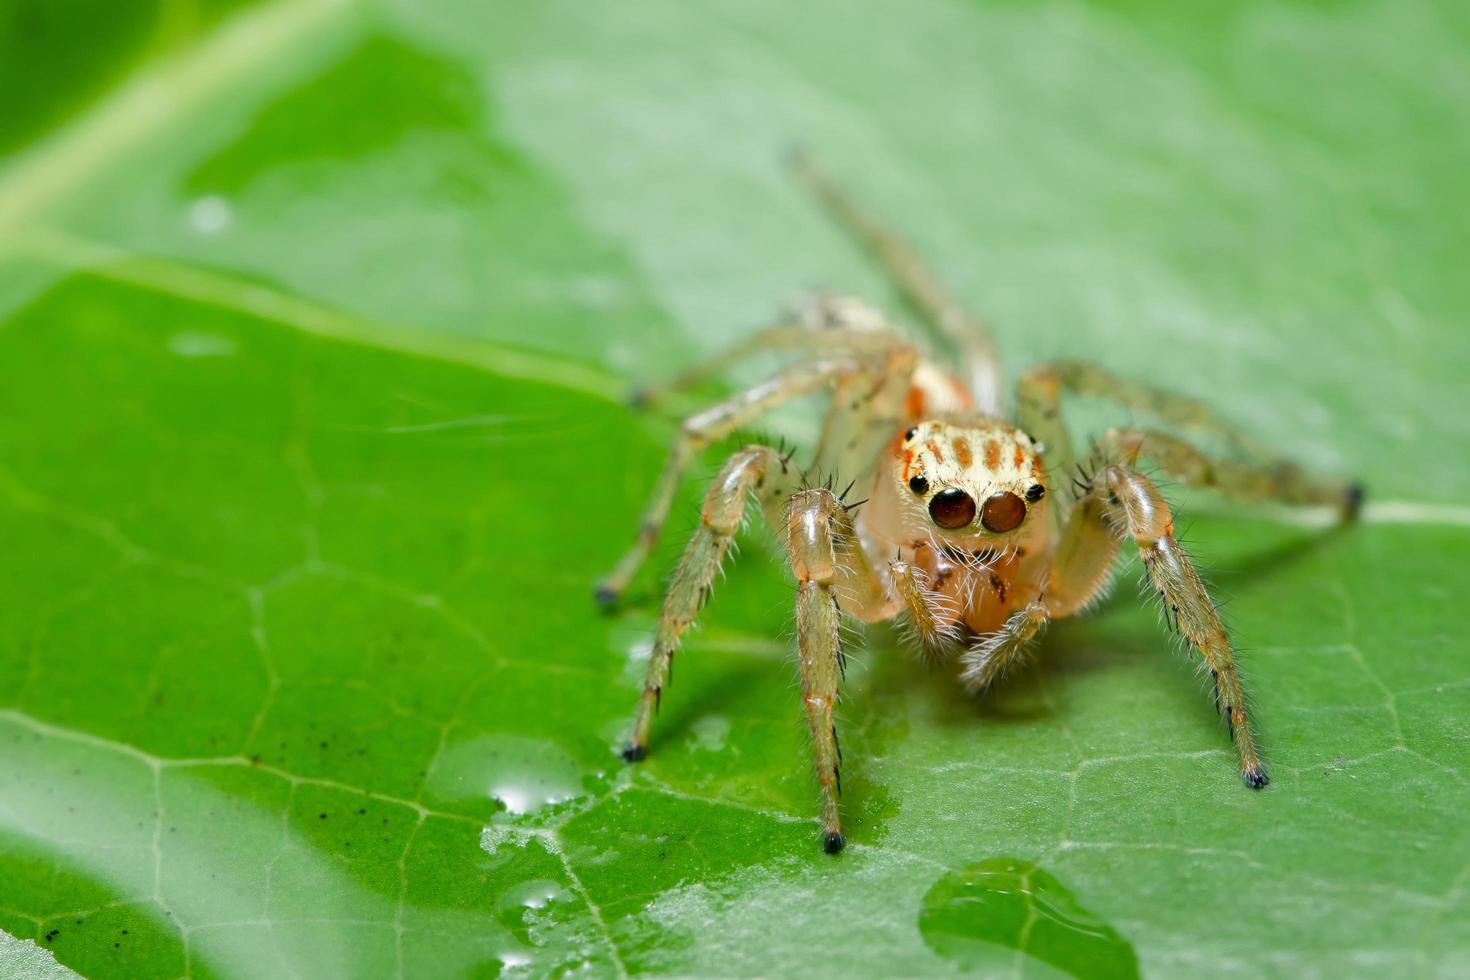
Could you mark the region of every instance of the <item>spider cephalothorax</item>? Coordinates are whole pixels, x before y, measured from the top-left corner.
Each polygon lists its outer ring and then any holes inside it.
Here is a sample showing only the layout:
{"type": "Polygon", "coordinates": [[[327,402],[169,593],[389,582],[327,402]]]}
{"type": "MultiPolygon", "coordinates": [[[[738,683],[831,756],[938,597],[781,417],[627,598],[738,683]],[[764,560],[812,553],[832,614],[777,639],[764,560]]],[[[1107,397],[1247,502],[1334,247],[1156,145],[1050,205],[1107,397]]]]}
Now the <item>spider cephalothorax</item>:
{"type": "Polygon", "coordinates": [[[784,402],[825,388],[834,393],[811,468],[849,475],[865,506],[851,508],[829,488],[811,488],[787,452],[765,445],[750,445],[729,457],[705,497],[700,520],[669,585],[625,759],[642,759],[678,641],[702,607],[751,499],[756,500],[786,549],[797,587],[798,666],[823,802],[823,839],[827,851],[841,850],[839,753],[833,715],[842,668],[840,617],[868,622],[903,618],[932,661],[963,643],[961,681],[979,692],[1019,661],[1047,622],[1078,613],[1101,596],[1125,539],[1137,544],[1150,584],[1170,622],[1207,668],[1238,754],[1241,777],[1253,789],[1266,785],[1228,635],[1189,557],[1175,537],[1171,512],[1151,479],[1136,468],[1143,455],[1168,477],[1238,498],[1335,505],[1350,517],[1362,500],[1361,490],[1348,483],[1312,478],[1213,420],[1198,403],[1129,383],[1085,364],[1057,363],[1031,369],[1020,378],[1016,425],[999,410],[999,368],[987,332],[943,292],[913,255],[807,163],[798,170],[825,203],[885,261],[900,287],[959,352],[959,377],[929,359],[870,308],[847,298],[809,303],[791,322],[765,330],[723,357],[680,377],[677,386],[696,380],[742,356],[770,349],[797,351],[799,360],[780,374],[684,421],[633,547],[597,589],[599,601],[614,602],[652,547],[685,468],[700,450],[784,402]],[[1234,458],[1213,458],[1170,431],[1134,428],[1108,430],[1082,457],[1076,456],[1059,410],[1063,391],[1113,399],[1180,429],[1212,432],[1233,448],[1234,458]],[[1062,500],[1050,480],[1064,473],[1075,491],[1062,500]]]}
{"type": "Polygon", "coordinates": [[[957,612],[956,619],[974,633],[990,633],[1001,626],[1012,609],[1023,607],[1039,593],[1048,558],[1047,540],[1051,532],[1046,470],[1038,445],[1020,429],[996,419],[973,415],[925,419],[907,427],[890,442],[857,520],[860,537],[880,543],[915,568],[934,602],[957,612]]]}

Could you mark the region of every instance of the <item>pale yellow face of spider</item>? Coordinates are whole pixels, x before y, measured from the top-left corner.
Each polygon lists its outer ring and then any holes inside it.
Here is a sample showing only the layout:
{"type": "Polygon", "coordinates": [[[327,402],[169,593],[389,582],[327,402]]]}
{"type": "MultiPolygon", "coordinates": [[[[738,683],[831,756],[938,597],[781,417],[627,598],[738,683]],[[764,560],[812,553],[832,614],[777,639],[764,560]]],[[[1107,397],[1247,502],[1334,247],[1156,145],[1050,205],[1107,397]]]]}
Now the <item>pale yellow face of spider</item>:
{"type": "Polygon", "coordinates": [[[980,539],[997,539],[996,545],[1044,533],[1047,481],[1039,446],[1021,430],[999,420],[941,419],[921,422],[899,435],[891,445],[887,476],[880,478],[880,502],[888,536],[898,541],[932,539],[970,544],[980,539]]]}

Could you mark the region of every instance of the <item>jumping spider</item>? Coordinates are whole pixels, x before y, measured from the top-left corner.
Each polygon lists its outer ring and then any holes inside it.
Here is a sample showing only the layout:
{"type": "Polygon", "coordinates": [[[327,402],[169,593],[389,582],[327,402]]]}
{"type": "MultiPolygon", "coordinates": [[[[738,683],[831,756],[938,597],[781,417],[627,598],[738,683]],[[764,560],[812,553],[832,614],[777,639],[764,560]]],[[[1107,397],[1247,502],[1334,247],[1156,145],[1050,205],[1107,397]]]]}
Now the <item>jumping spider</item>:
{"type": "Polygon", "coordinates": [[[676,378],[665,391],[708,377],[744,357],[772,349],[796,352],[796,365],[683,421],[632,546],[595,591],[600,603],[613,604],[652,549],[686,468],[700,451],[785,402],[828,388],[833,396],[810,471],[843,474],[866,506],[845,502],[846,493],[811,484],[789,454],[769,445],[749,445],[728,458],[704,498],[702,516],[668,587],[625,759],[642,760],[678,641],[704,604],[752,496],[784,545],[795,577],[800,684],[822,797],[822,841],[829,854],[841,850],[839,746],[833,717],[844,667],[840,622],[843,615],[868,623],[904,617],[931,662],[965,642],[960,680],[978,693],[1024,658],[1028,646],[1050,621],[1080,613],[1102,597],[1125,537],[1133,539],[1166,618],[1208,669],[1248,787],[1267,785],[1227,634],[1186,550],[1176,540],[1170,508],[1138,462],[1144,456],[1166,477],[1236,498],[1336,506],[1350,520],[1363,500],[1357,485],[1312,477],[1216,421],[1195,401],[1121,380],[1099,368],[1077,363],[1047,363],[1021,375],[1016,424],[1000,415],[1000,370],[987,331],[952,299],[905,244],[885,230],[807,159],[796,160],[796,173],[885,266],[900,290],[961,356],[958,374],[931,361],[872,309],[848,298],[817,300],[789,323],[763,330],[728,352],[676,378]],[[1228,457],[1210,455],[1173,433],[1137,427],[1109,429],[1085,454],[1077,454],[1059,413],[1062,392],[1112,400],[1180,430],[1214,436],[1229,446],[1228,457]],[[1071,496],[1057,492],[1064,475],[1074,476],[1071,496]]]}

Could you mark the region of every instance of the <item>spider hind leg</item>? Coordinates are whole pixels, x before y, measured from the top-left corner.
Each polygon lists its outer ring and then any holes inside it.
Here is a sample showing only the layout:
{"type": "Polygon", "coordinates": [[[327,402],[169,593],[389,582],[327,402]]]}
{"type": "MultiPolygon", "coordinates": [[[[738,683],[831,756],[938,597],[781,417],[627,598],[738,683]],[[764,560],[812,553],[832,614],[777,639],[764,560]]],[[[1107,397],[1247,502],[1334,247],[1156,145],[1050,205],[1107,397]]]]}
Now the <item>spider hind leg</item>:
{"type": "Polygon", "coordinates": [[[642,516],[634,543],[605,577],[595,586],[594,597],[601,606],[611,606],[617,601],[656,544],[685,471],[705,448],[758,419],[772,408],[819,390],[841,375],[859,369],[859,364],[846,359],[798,363],[769,380],[738,393],[684,420],[677,433],[664,466],[642,516]]]}

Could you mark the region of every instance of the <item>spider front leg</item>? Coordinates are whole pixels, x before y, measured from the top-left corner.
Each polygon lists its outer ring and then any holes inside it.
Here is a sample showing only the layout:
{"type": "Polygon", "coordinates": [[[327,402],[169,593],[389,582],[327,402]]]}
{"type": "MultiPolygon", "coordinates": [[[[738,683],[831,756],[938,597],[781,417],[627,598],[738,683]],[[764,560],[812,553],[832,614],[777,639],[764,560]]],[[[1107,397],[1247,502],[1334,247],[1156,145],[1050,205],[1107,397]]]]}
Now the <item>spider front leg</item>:
{"type": "Polygon", "coordinates": [[[1217,708],[1225,714],[1238,755],[1240,771],[1247,786],[1260,789],[1269,782],[1256,745],[1230,641],[1215,606],[1184,547],[1175,539],[1172,512],[1151,479],[1131,467],[1112,463],[1093,475],[1066,524],[1054,563],[1050,587],[1043,600],[1054,617],[1068,615],[1093,601],[1102,590],[1119,548],[1119,533],[1135,540],[1152,587],[1161,600],[1166,617],[1211,672],[1217,708]]]}
{"type": "Polygon", "coordinates": [[[1172,513],[1152,481],[1139,472],[1115,465],[1106,468],[1102,484],[1107,495],[1109,517],[1115,525],[1124,528],[1137,543],[1145,568],[1163,603],[1166,616],[1172,614],[1176,628],[1209,667],[1215,687],[1217,707],[1224,712],[1237,751],[1243,780],[1252,788],[1263,787],[1269,782],[1257,750],[1230,641],[1216,608],[1187,553],[1174,536],[1172,513]]]}
{"type": "Polygon", "coordinates": [[[822,833],[825,851],[836,854],[844,845],[839,812],[841,754],[834,719],[839,684],[845,665],[840,628],[839,593],[850,594],[855,587],[870,588],[876,582],[858,544],[850,515],[834,493],[819,489],[799,493],[790,498],[786,536],[792,570],[798,582],[796,609],[799,672],[803,704],[811,735],[816,773],[822,793],[822,833]]]}
{"type": "Polygon", "coordinates": [[[844,846],[839,810],[841,755],[834,722],[838,683],[844,668],[840,626],[839,598],[871,609],[881,602],[881,589],[859,543],[847,508],[831,490],[820,489],[789,493],[798,476],[772,447],[751,446],[730,457],[706,495],[701,523],[684,551],[665,599],[630,739],[621,755],[630,762],[645,758],[653,722],[679,641],[707,600],[716,574],[742,520],[748,496],[757,491],[770,521],[781,527],[798,586],[796,608],[799,671],[803,703],[813,742],[815,767],[822,794],[823,847],[834,854],[844,846]],[[778,502],[789,497],[789,503],[783,511],[778,502]]]}

